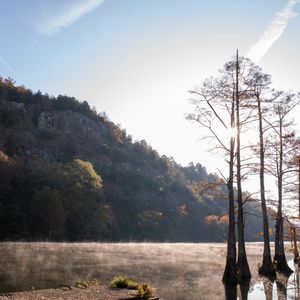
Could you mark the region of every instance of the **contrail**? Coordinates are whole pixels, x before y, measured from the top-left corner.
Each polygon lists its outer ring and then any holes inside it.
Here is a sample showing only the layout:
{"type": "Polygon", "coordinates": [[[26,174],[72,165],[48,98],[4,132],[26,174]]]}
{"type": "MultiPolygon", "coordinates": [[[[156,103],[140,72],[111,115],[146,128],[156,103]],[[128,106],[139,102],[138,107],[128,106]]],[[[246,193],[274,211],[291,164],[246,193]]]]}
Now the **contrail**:
{"type": "Polygon", "coordinates": [[[0,55],[0,60],[3,65],[11,72],[14,77],[15,75],[15,73],[12,68],[6,60],[1,56],[0,55]]]}
{"type": "Polygon", "coordinates": [[[288,0],[288,2],[282,10],[277,13],[275,17],[271,23],[264,32],[262,36],[255,45],[250,48],[246,54],[246,57],[249,57],[253,62],[257,63],[268,51],[276,41],[281,36],[288,24],[291,19],[298,15],[293,10],[296,4],[300,2],[300,0],[288,0]]]}
{"type": "Polygon", "coordinates": [[[36,25],[36,29],[39,34],[48,36],[52,36],[56,34],[63,28],[69,27],[85,15],[91,12],[103,4],[107,0],[79,0],[70,2],[49,12],[50,11],[44,11],[42,15],[40,16],[37,24],[36,25]]]}

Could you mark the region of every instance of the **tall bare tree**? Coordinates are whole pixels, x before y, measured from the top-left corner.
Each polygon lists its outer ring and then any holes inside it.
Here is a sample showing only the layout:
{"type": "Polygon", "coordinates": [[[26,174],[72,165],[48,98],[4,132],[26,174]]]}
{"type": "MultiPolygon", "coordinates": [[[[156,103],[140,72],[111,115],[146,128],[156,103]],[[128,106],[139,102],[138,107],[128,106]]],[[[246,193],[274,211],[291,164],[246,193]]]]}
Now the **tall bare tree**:
{"type": "Polygon", "coordinates": [[[229,218],[228,237],[226,263],[223,279],[224,284],[233,285],[237,284],[236,249],[235,224],[234,186],[234,164],[235,138],[233,134],[228,137],[229,140],[224,139],[222,132],[227,131],[233,131],[235,126],[235,115],[234,86],[230,80],[230,75],[225,70],[231,67],[227,64],[224,69],[219,78],[210,78],[203,82],[201,86],[193,88],[190,93],[197,97],[191,101],[194,107],[193,113],[187,115],[187,119],[198,123],[202,129],[206,129],[204,138],[213,140],[214,144],[213,148],[216,150],[221,150],[225,156],[228,163],[228,177],[226,181],[228,192],[228,214],[229,218]]]}
{"type": "Polygon", "coordinates": [[[292,122],[288,120],[289,113],[298,105],[299,100],[296,94],[284,93],[276,94],[280,96],[273,102],[273,109],[269,111],[272,113],[271,118],[264,118],[265,122],[269,125],[273,133],[268,140],[268,145],[266,153],[269,161],[270,161],[266,168],[276,179],[277,191],[277,211],[275,229],[275,253],[273,263],[278,271],[288,276],[293,272],[289,267],[287,263],[284,249],[283,206],[285,178],[287,174],[291,171],[291,166],[290,162],[294,147],[293,146],[294,142],[293,140],[294,134],[291,128],[292,122]]]}
{"type": "Polygon", "coordinates": [[[269,227],[266,199],[265,180],[265,145],[264,136],[265,132],[264,121],[263,117],[266,112],[266,110],[264,106],[266,102],[270,102],[272,98],[266,99],[270,92],[271,79],[269,75],[262,72],[261,68],[257,66],[252,66],[251,70],[250,68],[248,79],[247,77],[248,85],[252,87],[248,94],[250,99],[249,104],[251,108],[255,107],[257,111],[258,131],[258,135],[259,141],[258,145],[259,163],[260,196],[262,213],[263,221],[263,235],[264,239],[263,260],[262,264],[259,269],[259,274],[266,276],[276,276],[276,271],[272,263],[270,246],[269,227]],[[251,102],[251,98],[253,99],[251,102]]]}
{"type": "MultiPolygon", "coordinates": [[[[243,75],[240,72],[240,68],[239,55],[237,50],[236,58],[235,83],[235,102],[236,124],[235,123],[236,131],[236,170],[237,192],[238,215],[237,219],[238,241],[238,261],[237,259],[238,276],[240,281],[244,281],[250,279],[251,275],[249,265],[247,259],[244,234],[244,220],[243,197],[242,187],[241,160],[241,130],[240,107],[240,89],[240,79],[243,79],[243,75]]],[[[244,58],[244,68],[248,68],[248,63],[244,58]]]]}
{"type": "Polygon", "coordinates": [[[240,108],[241,98],[247,98],[250,88],[245,83],[245,76],[247,76],[249,61],[245,59],[239,60],[237,51],[237,58],[226,63],[221,71],[220,76],[216,78],[209,78],[199,87],[195,88],[190,92],[198,98],[193,100],[194,112],[188,115],[188,119],[195,121],[210,133],[208,138],[212,138],[215,142],[215,149],[222,150],[226,157],[228,164],[228,176],[226,181],[228,190],[228,206],[229,223],[228,232],[227,255],[225,270],[223,276],[223,282],[226,284],[235,284],[237,280],[242,281],[250,278],[251,274],[247,260],[244,235],[244,224],[243,201],[242,185],[241,162],[241,128],[243,121],[240,116],[240,108]],[[237,188],[238,218],[237,222],[238,232],[238,262],[236,263],[235,213],[235,193],[234,186],[235,178],[237,181],[237,188]],[[224,134],[225,131],[230,134],[224,134]],[[228,140],[223,138],[227,136],[228,140]]]}
{"type": "Polygon", "coordinates": [[[294,140],[292,143],[293,148],[292,151],[292,159],[290,163],[290,167],[291,167],[289,175],[292,175],[292,178],[289,183],[288,192],[295,196],[292,198],[295,200],[296,208],[293,211],[293,207],[289,209],[295,213],[287,219],[287,221],[290,227],[290,234],[292,245],[294,257],[294,262],[300,266],[300,257],[298,249],[297,238],[297,223],[299,224],[300,220],[300,153],[300,139],[294,136],[294,140]]]}

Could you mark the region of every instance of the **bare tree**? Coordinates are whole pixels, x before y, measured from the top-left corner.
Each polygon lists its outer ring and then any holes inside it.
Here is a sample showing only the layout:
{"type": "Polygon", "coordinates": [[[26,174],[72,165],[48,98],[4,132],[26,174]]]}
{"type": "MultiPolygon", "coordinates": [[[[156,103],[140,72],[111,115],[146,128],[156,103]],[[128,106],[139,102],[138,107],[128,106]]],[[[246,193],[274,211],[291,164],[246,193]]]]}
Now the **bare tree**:
{"type": "MultiPolygon", "coordinates": [[[[241,162],[241,130],[240,107],[240,91],[239,86],[240,76],[243,80],[242,74],[240,74],[240,65],[238,52],[237,50],[236,61],[236,67],[235,94],[235,101],[236,123],[235,125],[236,129],[236,170],[237,192],[238,216],[237,220],[238,240],[238,257],[237,264],[239,281],[250,280],[251,276],[249,265],[247,259],[245,244],[244,231],[244,219],[243,198],[242,185],[241,162]]],[[[247,61],[245,60],[243,61],[247,65],[243,67],[248,67],[247,61]]]]}
{"type": "Polygon", "coordinates": [[[194,106],[194,112],[188,115],[187,119],[198,123],[209,135],[203,138],[214,140],[214,149],[221,150],[225,155],[228,165],[228,178],[226,181],[228,192],[229,205],[228,210],[229,221],[226,265],[223,277],[224,284],[233,285],[237,284],[236,250],[235,223],[234,190],[233,186],[234,176],[234,160],[235,138],[232,134],[227,142],[219,131],[220,126],[225,131],[234,128],[235,124],[235,104],[233,96],[233,86],[228,73],[223,72],[220,78],[211,78],[205,81],[202,85],[191,90],[191,94],[196,95],[198,99],[193,99],[192,103],[194,106]]]}
{"type": "Polygon", "coordinates": [[[287,188],[284,189],[289,193],[289,197],[294,201],[295,207],[289,207],[292,214],[286,217],[287,223],[289,224],[290,234],[292,245],[294,257],[294,262],[300,266],[300,259],[297,242],[297,231],[298,225],[300,221],[300,154],[299,156],[300,150],[300,139],[296,137],[292,137],[293,141],[290,143],[292,147],[291,151],[292,153],[292,158],[289,165],[290,168],[288,170],[290,177],[287,188]]]}
{"type": "Polygon", "coordinates": [[[276,271],[272,263],[270,245],[269,229],[269,225],[266,201],[265,180],[265,148],[264,133],[265,135],[264,121],[263,117],[266,111],[264,106],[266,102],[271,102],[272,99],[268,99],[264,98],[270,93],[270,88],[271,80],[269,75],[263,73],[261,69],[257,66],[253,66],[250,70],[249,75],[247,79],[249,82],[249,86],[251,86],[251,90],[248,95],[250,99],[249,104],[251,108],[255,107],[257,111],[258,133],[259,141],[258,145],[259,163],[260,196],[263,222],[264,250],[263,248],[263,260],[262,264],[259,269],[259,274],[266,276],[276,276],[276,271]]]}
{"type": "Polygon", "coordinates": [[[243,123],[240,118],[240,100],[248,93],[249,86],[245,85],[244,77],[247,75],[248,69],[245,64],[249,65],[249,61],[245,59],[239,61],[238,52],[236,59],[226,63],[219,77],[206,80],[201,86],[194,89],[190,92],[198,98],[191,101],[194,106],[194,112],[188,115],[188,119],[196,122],[210,134],[203,138],[215,140],[214,149],[221,150],[225,156],[228,164],[228,176],[226,181],[228,192],[229,205],[228,210],[229,222],[228,233],[227,254],[225,270],[223,276],[223,282],[226,284],[236,284],[238,279],[241,281],[251,278],[251,275],[247,260],[244,236],[244,223],[243,202],[241,164],[241,127],[243,123]],[[235,198],[234,184],[235,178],[237,179],[238,217],[237,225],[238,229],[238,263],[236,263],[235,213],[234,196],[235,198]],[[244,82],[241,85],[243,87],[240,91],[240,80],[244,82]],[[235,165],[237,170],[236,177],[234,171],[235,165]],[[224,131],[229,133],[226,141],[226,135],[224,131]]]}
{"type": "Polygon", "coordinates": [[[298,105],[299,101],[297,95],[288,93],[277,93],[277,95],[281,95],[273,102],[273,109],[270,111],[272,115],[270,119],[264,117],[265,122],[269,125],[272,130],[272,135],[269,139],[266,154],[270,162],[266,168],[276,179],[277,191],[277,211],[275,229],[275,253],[273,263],[278,271],[288,276],[293,272],[289,267],[286,260],[284,245],[283,210],[283,205],[285,177],[291,170],[291,155],[293,152],[293,140],[294,134],[291,130],[292,122],[287,119],[290,112],[298,105]]]}

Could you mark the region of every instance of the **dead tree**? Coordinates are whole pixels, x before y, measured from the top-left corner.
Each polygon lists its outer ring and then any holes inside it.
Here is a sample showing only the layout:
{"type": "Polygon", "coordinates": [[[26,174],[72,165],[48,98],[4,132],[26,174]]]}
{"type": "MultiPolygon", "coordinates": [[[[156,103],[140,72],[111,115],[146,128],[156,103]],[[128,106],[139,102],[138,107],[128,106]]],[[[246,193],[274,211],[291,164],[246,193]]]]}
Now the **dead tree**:
{"type": "Polygon", "coordinates": [[[290,192],[295,195],[296,205],[296,211],[297,217],[293,216],[291,221],[287,221],[290,226],[290,236],[293,250],[294,258],[294,262],[298,264],[298,268],[300,265],[300,258],[298,249],[297,238],[297,227],[295,223],[299,223],[300,221],[300,154],[299,156],[300,148],[300,140],[299,138],[295,138],[293,143],[293,157],[290,163],[291,170],[289,170],[294,176],[294,178],[290,181],[290,185],[288,189],[288,192],[290,192]]]}
{"type": "Polygon", "coordinates": [[[289,276],[293,272],[289,267],[286,260],[284,245],[283,210],[284,186],[285,180],[284,182],[285,177],[291,169],[290,162],[290,157],[293,147],[293,141],[292,141],[294,134],[291,130],[292,123],[288,119],[289,113],[298,105],[299,101],[295,94],[283,93],[276,94],[280,96],[273,102],[273,109],[270,110],[271,114],[270,118],[265,118],[265,122],[269,125],[272,130],[272,134],[269,138],[266,154],[270,162],[266,169],[276,178],[277,192],[277,211],[275,229],[275,253],[273,263],[277,270],[285,275],[289,276]]]}
{"type": "Polygon", "coordinates": [[[229,285],[237,285],[236,250],[235,221],[234,188],[233,184],[234,180],[234,162],[235,138],[232,134],[227,141],[219,130],[220,126],[225,131],[233,130],[235,126],[235,104],[233,94],[233,86],[229,79],[231,78],[225,71],[220,78],[211,78],[202,83],[200,87],[193,88],[190,93],[197,97],[191,101],[194,107],[194,112],[187,115],[187,119],[198,123],[205,131],[208,136],[204,136],[205,139],[212,139],[214,142],[214,149],[222,151],[225,156],[228,163],[228,179],[225,181],[228,189],[228,237],[226,263],[225,270],[223,276],[223,283],[229,285]],[[224,117],[224,110],[226,113],[224,117]]]}
{"type": "Polygon", "coordinates": [[[236,170],[237,192],[238,215],[237,219],[238,241],[238,261],[237,259],[238,276],[240,281],[246,281],[250,279],[251,275],[249,265],[247,259],[244,234],[244,217],[243,200],[242,185],[241,162],[241,130],[240,107],[240,92],[239,88],[240,72],[240,67],[238,51],[237,52],[236,61],[236,65],[235,96],[236,125],[236,170]]]}
{"type": "Polygon", "coordinates": [[[223,282],[226,284],[237,284],[237,278],[241,281],[249,279],[251,276],[246,254],[244,235],[244,220],[242,192],[241,182],[242,182],[240,153],[241,147],[240,141],[241,133],[240,129],[243,123],[240,119],[240,95],[245,95],[248,88],[245,84],[244,79],[245,74],[241,74],[241,70],[248,72],[247,68],[240,68],[240,64],[244,64],[245,60],[239,61],[237,52],[237,60],[233,60],[225,64],[219,77],[208,79],[199,87],[194,88],[191,93],[198,98],[191,101],[195,109],[193,113],[188,115],[189,120],[195,121],[209,132],[209,136],[204,138],[212,138],[215,143],[214,149],[222,150],[228,164],[228,176],[226,181],[228,192],[228,211],[229,221],[228,234],[227,253],[225,270],[223,276],[223,282]],[[234,197],[235,197],[234,182],[237,178],[238,186],[238,255],[238,265],[236,261],[235,212],[234,197]],[[240,81],[243,81],[243,90],[240,89],[240,81]],[[235,174],[235,166],[237,170],[235,174]]]}
{"type": "Polygon", "coordinates": [[[270,76],[262,72],[261,68],[253,66],[250,71],[248,79],[251,84],[251,90],[249,93],[249,107],[255,107],[257,112],[258,134],[258,154],[259,164],[258,162],[259,170],[260,194],[261,207],[263,220],[263,235],[264,239],[263,260],[262,264],[259,269],[259,274],[265,276],[272,277],[276,276],[276,271],[272,263],[270,245],[269,229],[269,225],[266,201],[265,178],[265,142],[264,137],[265,131],[263,118],[266,111],[264,105],[271,99],[267,100],[265,97],[270,93],[270,87],[271,81],[270,76]]]}

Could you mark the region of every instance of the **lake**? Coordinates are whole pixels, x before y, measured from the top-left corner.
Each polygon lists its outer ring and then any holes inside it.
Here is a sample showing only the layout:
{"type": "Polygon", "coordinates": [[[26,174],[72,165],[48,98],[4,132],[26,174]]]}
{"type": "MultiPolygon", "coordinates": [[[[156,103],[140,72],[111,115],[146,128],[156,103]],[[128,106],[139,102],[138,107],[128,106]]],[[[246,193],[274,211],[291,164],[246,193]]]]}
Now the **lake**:
{"type": "MultiPolygon", "coordinates": [[[[22,243],[7,242],[9,243],[0,243],[0,292],[8,292],[57,287],[61,284],[74,285],[77,280],[97,279],[104,284],[108,284],[114,276],[121,274],[140,282],[149,282],[155,287],[160,298],[165,300],[224,299],[225,293],[221,280],[225,262],[226,245],[213,243],[209,244],[168,243],[22,243]]],[[[266,299],[266,294],[268,299],[296,299],[299,294],[299,273],[292,274],[289,279],[279,276],[274,283],[257,276],[257,266],[261,262],[262,252],[262,243],[247,243],[247,249],[249,262],[253,277],[249,286],[242,287],[226,292],[236,294],[241,299],[247,294],[248,300],[266,299]]],[[[291,254],[287,254],[291,264],[291,254]]]]}

